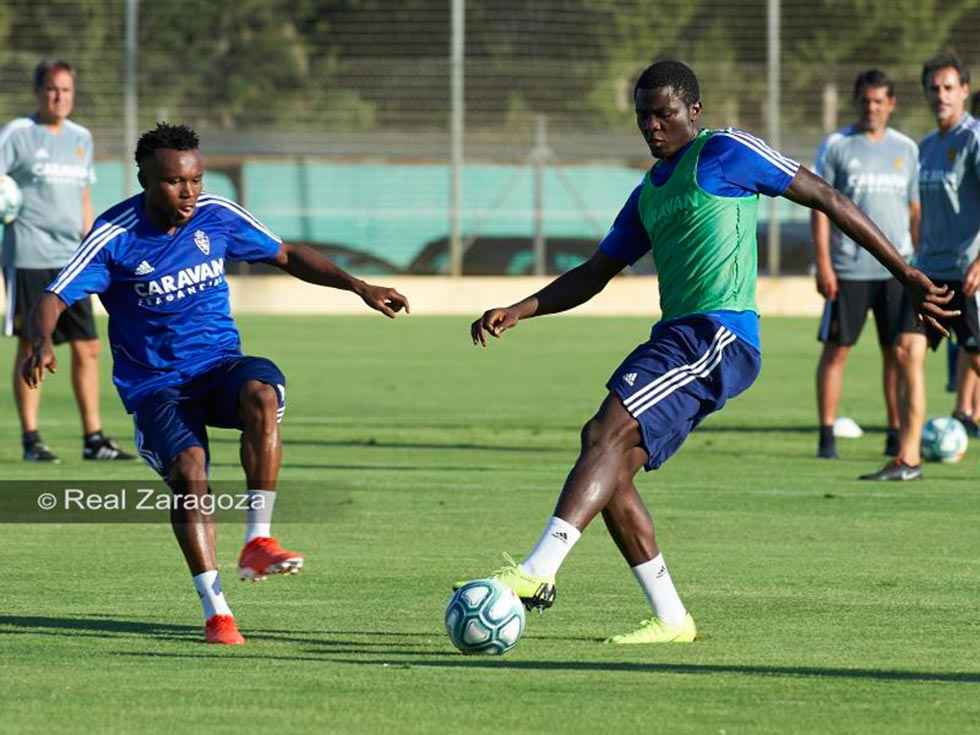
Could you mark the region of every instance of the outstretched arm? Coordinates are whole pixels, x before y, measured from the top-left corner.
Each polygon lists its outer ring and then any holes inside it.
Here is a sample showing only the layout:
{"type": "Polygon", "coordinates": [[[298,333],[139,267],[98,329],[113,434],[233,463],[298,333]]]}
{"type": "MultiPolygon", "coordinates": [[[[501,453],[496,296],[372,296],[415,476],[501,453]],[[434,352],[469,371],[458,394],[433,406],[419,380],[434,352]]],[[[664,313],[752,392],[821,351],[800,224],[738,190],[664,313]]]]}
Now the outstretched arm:
{"type": "Polygon", "coordinates": [[[804,167],[800,167],[783,196],[795,202],[824,213],[844,233],[867,250],[889,270],[905,287],[920,318],[933,326],[945,335],[949,333],[936,319],[955,317],[958,312],[944,310],[942,306],[950,301],[952,294],[948,289],[935,286],[928,277],[907,263],[878,228],[852,201],[804,167]]]}
{"type": "Polygon", "coordinates": [[[45,370],[53,374],[57,367],[51,337],[59,318],[67,307],[63,301],[52,293],[45,293],[31,311],[28,318],[27,337],[30,344],[30,352],[22,363],[20,371],[21,377],[30,388],[37,388],[43,380],[45,370]]]}
{"type": "Polygon", "coordinates": [[[598,250],[588,261],[565,273],[534,294],[510,306],[491,309],[471,324],[471,335],[474,344],[487,345],[486,333],[498,337],[505,331],[516,325],[519,320],[569,310],[589,300],[603,289],[611,278],[621,271],[627,264],[598,250]]]}
{"type": "Polygon", "coordinates": [[[393,288],[371,285],[347,273],[312,247],[294,245],[283,243],[272,263],[291,275],[304,281],[323,286],[355,292],[370,307],[393,319],[403,307],[408,314],[410,310],[407,298],[393,288]]]}

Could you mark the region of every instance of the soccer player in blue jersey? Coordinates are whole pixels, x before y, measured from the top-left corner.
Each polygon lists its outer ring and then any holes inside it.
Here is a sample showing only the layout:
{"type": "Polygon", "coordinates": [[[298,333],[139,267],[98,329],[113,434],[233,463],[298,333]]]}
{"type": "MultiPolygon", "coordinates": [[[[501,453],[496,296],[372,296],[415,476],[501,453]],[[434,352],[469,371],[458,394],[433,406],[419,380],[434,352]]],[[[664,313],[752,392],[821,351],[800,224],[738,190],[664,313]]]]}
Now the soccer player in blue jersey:
{"type": "Polygon", "coordinates": [[[224,264],[226,259],[269,263],[304,281],[354,292],[370,307],[392,318],[409,304],[405,297],[392,288],[370,285],[351,276],[312,249],[284,243],[236,202],[203,192],[204,166],[196,134],[186,126],[161,123],[140,138],[135,155],[143,192],[101,214],[72,259],[49,286],[31,316],[32,355],[22,365],[21,375],[30,387],[38,387],[46,370],[54,373],[56,365],[50,337],[60,314],[78,299],[97,292],[109,314],[109,339],[114,359],[114,382],[126,408],[133,415],[138,452],[166,481],[180,501],[170,518],[204,609],[206,641],[236,645],[244,642],[222,592],[215,556],[215,530],[200,498],[208,493],[208,425],[242,430],[240,457],[248,485],[249,505],[245,542],[238,563],[241,578],[260,579],[272,574],[294,573],[302,567],[303,555],[283,549],[269,533],[282,452],[278,425],[284,413],[286,378],[276,365],[266,358],[245,356],[231,313],[224,264]]]}
{"type": "Polygon", "coordinates": [[[700,130],[701,101],[698,81],[690,68],[676,61],[660,61],[646,68],[633,89],[637,124],[653,156],[658,160],[631,195],[592,258],[515,305],[488,310],[470,326],[473,343],[486,346],[488,334],[497,338],[524,319],[569,310],[598,294],[612,277],[650,251],[657,266],[662,318],[653,328],[650,339],[629,354],[605,385],[609,392],[595,416],[583,426],[580,456],[565,482],[554,511],[532,551],[519,565],[511,561],[493,576],[513,589],[527,607],[549,608],[555,599],[555,576],[564,559],[592,519],[599,513],[646,595],[654,614],[636,630],[608,639],[617,645],[693,641],[697,625],[679,598],[655,537],[652,520],[633,482],[638,469],[656,470],[679,448],[690,431],[708,415],[751,386],[760,368],[759,317],[754,295],[757,272],[756,214],[759,195],[780,196],[825,213],[842,231],[872,253],[901,281],[920,315],[931,323],[944,314],[945,293],[906,263],[875,225],[849,200],[818,177],[742,130],[700,130]]]}

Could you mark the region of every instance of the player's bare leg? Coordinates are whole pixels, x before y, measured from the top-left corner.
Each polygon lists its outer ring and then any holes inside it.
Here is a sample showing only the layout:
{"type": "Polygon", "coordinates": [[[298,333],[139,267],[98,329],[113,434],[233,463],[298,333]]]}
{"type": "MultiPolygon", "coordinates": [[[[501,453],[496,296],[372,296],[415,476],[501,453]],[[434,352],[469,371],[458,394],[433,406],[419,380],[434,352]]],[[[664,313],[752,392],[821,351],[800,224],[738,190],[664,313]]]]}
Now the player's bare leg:
{"type": "Polygon", "coordinates": [[[896,347],[896,355],[906,399],[902,406],[900,425],[898,453],[894,460],[888,463],[880,471],[860,476],[864,480],[913,480],[922,478],[920,444],[920,439],[925,417],[926,400],[925,395],[924,366],[927,343],[925,335],[907,332],[900,334],[896,347]]]}
{"type": "MultiPolygon", "coordinates": [[[[625,409],[617,396],[609,393],[596,415],[582,428],[580,456],[567,478],[553,514],[546,524],[535,546],[522,563],[517,564],[508,558],[508,565],[494,573],[494,577],[511,587],[528,609],[544,610],[552,606],[556,596],[555,575],[587,525],[608,503],[616,491],[620,477],[629,472],[631,451],[640,443],[640,431],[637,423],[625,409]]],[[[459,581],[453,586],[457,588],[466,581],[459,581]]]]}
{"type": "Polygon", "coordinates": [[[904,333],[899,336],[896,353],[901,375],[906,391],[905,415],[900,427],[898,459],[910,466],[917,466],[921,464],[920,443],[922,429],[925,419],[926,400],[925,395],[924,367],[927,345],[926,336],[918,334],[904,333]]]}
{"type": "Polygon", "coordinates": [[[632,567],[654,559],[660,552],[656,539],[653,521],[634,484],[634,477],[646,462],[647,454],[641,447],[635,447],[629,453],[627,470],[621,475],[618,487],[616,492],[602,511],[603,519],[610,534],[624,558],[632,567]]]}
{"type": "Polygon", "coordinates": [[[594,417],[588,421],[582,430],[580,455],[566,480],[555,509],[555,515],[583,531],[593,518],[605,508],[617,490],[622,477],[630,472],[632,451],[641,444],[641,435],[638,423],[623,406],[617,395],[609,394],[594,417]]]}
{"type": "MultiPolygon", "coordinates": [[[[211,515],[200,511],[201,503],[195,500],[197,509],[190,503],[175,503],[171,513],[171,524],[192,575],[197,575],[203,572],[217,569],[215,550],[215,531],[211,515]]],[[[194,446],[181,451],[172,462],[167,481],[176,496],[195,496],[199,498],[209,493],[205,453],[202,447],[194,446]]]]}
{"type": "Polygon", "coordinates": [[[19,367],[31,353],[30,343],[18,337],[12,377],[13,390],[22,432],[23,456],[25,460],[44,462],[60,462],[59,458],[45,445],[38,432],[38,418],[41,399],[41,383],[34,389],[29,388],[20,375],[19,367]]]}
{"type": "Polygon", "coordinates": [[[282,460],[282,447],[279,429],[279,400],[275,387],[256,380],[249,380],[242,387],[239,397],[239,410],[244,429],[241,436],[240,457],[247,478],[250,508],[247,512],[245,544],[239,559],[239,574],[242,579],[261,580],[272,574],[294,574],[302,568],[304,561],[303,555],[282,548],[271,534],[271,520],[275,502],[278,477],[282,460]]]}
{"type": "Polygon", "coordinates": [[[901,419],[900,412],[902,389],[901,371],[898,360],[897,349],[894,345],[882,348],[882,374],[883,390],[886,408],[887,429],[885,455],[895,456],[899,450],[898,438],[901,419]]]}
{"type": "Polygon", "coordinates": [[[978,427],[979,416],[975,405],[977,392],[980,387],[980,378],[977,371],[980,370],[980,354],[968,352],[962,348],[958,351],[957,366],[957,402],[953,416],[963,424],[969,436],[976,437],[980,434],[978,427]]]}
{"type": "Polygon", "coordinates": [[[836,459],[837,455],[832,427],[835,420],[842,390],[843,377],[850,347],[828,343],[824,343],[816,374],[816,386],[820,437],[817,456],[821,458],[836,459]]]}
{"type": "Polygon", "coordinates": [[[134,460],[135,456],[122,450],[113,438],[103,435],[99,404],[100,396],[99,357],[101,346],[99,339],[85,339],[70,341],[71,359],[71,377],[74,394],[81,420],[83,432],[83,458],[90,460],[134,460]]]}
{"type": "Polygon", "coordinates": [[[195,445],[184,450],[176,456],[170,467],[168,482],[177,499],[171,512],[171,524],[192,575],[195,588],[201,600],[205,621],[205,640],[210,643],[238,645],[244,643],[223,594],[216,561],[216,540],[211,515],[202,511],[201,498],[209,493],[205,451],[195,445]]]}
{"type": "Polygon", "coordinates": [[[608,642],[620,644],[678,642],[691,642],[697,633],[695,624],[679,597],[656,540],[654,523],[634,483],[634,477],[647,460],[647,453],[638,446],[629,453],[627,470],[622,474],[616,491],[603,510],[602,515],[609,532],[623,556],[629,564],[651,607],[655,617],[643,622],[636,631],[608,639],[608,642]]]}
{"type": "Polygon", "coordinates": [[[90,434],[101,430],[102,425],[99,408],[99,379],[98,358],[100,350],[100,342],[96,339],[90,340],[74,340],[70,341],[71,355],[71,377],[75,398],[79,411],[84,435],[90,434]]]}

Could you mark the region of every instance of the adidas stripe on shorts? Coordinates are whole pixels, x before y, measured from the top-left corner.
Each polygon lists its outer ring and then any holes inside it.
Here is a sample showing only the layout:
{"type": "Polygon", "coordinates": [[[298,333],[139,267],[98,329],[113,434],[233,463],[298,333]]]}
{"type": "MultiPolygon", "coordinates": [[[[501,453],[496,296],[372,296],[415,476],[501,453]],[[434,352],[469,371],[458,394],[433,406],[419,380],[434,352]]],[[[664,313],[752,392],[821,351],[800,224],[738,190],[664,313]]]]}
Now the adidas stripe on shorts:
{"type": "Polygon", "coordinates": [[[644,447],[648,454],[645,470],[657,469],[677,451],[688,435],[706,416],[722,408],[728,400],[743,392],[753,383],[760,370],[761,357],[758,351],[711,317],[696,315],[656,324],[648,341],[638,346],[622,363],[607,383],[607,388],[618,396],[627,410],[639,422],[644,447]]]}

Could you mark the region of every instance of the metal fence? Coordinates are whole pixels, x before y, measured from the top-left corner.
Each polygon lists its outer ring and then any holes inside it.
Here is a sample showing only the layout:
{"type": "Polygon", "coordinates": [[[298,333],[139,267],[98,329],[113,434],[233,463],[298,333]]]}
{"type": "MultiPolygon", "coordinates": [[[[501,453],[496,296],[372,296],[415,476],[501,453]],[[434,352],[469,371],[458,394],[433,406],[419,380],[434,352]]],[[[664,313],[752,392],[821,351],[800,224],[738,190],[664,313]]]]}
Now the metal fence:
{"type": "MultiPolygon", "coordinates": [[[[898,81],[899,108],[892,124],[916,138],[932,127],[917,81],[922,60],[941,48],[955,48],[968,64],[980,58],[980,0],[754,0],[441,0],[174,0],[157,4],[132,0],[5,0],[0,6],[0,119],[33,111],[29,72],[41,57],[65,58],[80,72],[75,120],[92,129],[104,174],[96,200],[110,203],[125,193],[132,137],[125,120],[140,131],[163,119],[190,123],[201,133],[205,151],[230,193],[290,234],[376,258],[393,268],[479,269],[479,252],[493,253],[509,244],[518,263],[503,270],[554,270],[575,260],[603,232],[650,160],[633,124],[630,83],[638,70],[658,56],[680,57],[694,67],[701,80],[707,126],[740,126],[776,142],[789,155],[808,163],[825,132],[851,121],[850,88],[856,72],[878,65],[898,81]],[[474,258],[457,262],[450,247],[455,236],[474,258]]],[[[804,229],[799,214],[788,207],[770,210],[769,238],[784,233],[783,251],[800,246],[784,238],[804,229]]],[[[804,267],[784,256],[786,266],[804,267]]]]}

